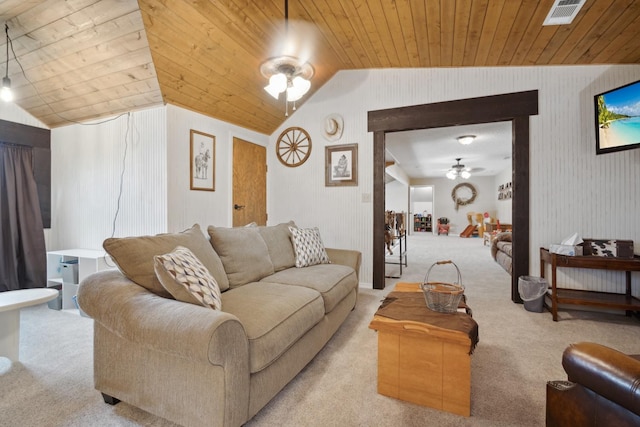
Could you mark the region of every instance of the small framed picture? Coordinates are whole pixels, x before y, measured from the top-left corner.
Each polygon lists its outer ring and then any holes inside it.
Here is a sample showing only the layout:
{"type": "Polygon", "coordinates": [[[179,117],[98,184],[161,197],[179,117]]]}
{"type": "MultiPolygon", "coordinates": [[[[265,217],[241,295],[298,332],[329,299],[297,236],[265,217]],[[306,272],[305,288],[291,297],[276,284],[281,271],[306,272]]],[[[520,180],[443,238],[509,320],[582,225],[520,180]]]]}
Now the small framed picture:
{"type": "Polygon", "coordinates": [[[347,144],[347,145],[325,146],[325,186],[358,186],[357,173],[358,153],[357,148],[357,144],[347,144]]]}
{"type": "Polygon", "coordinates": [[[200,132],[192,129],[190,133],[190,190],[215,191],[215,136],[200,132]]]}

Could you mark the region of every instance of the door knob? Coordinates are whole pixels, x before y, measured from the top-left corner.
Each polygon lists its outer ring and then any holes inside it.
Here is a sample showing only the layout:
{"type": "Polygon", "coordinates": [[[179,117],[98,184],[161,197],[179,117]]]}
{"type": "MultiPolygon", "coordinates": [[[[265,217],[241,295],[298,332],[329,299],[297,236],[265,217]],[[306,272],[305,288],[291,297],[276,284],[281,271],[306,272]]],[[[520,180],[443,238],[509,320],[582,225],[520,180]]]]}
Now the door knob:
{"type": "Polygon", "coordinates": [[[242,205],[234,204],[234,209],[236,210],[240,210],[244,208],[246,206],[242,205]]]}

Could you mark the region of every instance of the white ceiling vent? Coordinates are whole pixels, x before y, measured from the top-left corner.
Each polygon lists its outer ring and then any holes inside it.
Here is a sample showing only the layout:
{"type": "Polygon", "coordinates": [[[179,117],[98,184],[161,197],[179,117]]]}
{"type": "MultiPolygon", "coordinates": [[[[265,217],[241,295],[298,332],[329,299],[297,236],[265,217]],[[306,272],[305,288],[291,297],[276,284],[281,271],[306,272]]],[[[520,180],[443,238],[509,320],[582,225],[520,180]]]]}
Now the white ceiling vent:
{"type": "Polygon", "coordinates": [[[570,24],[578,13],[587,0],[556,0],[553,5],[543,24],[544,25],[561,25],[570,24]]]}

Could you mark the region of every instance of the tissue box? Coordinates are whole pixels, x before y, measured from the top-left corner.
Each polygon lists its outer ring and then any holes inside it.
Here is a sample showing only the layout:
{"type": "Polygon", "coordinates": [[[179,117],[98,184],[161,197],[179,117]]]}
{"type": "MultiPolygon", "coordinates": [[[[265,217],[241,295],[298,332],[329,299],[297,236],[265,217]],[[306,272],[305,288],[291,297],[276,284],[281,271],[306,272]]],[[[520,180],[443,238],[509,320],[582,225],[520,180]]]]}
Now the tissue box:
{"type": "Polygon", "coordinates": [[[572,256],[583,256],[583,245],[573,245],[551,244],[548,252],[561,255],[572,256]]]}
{"type": "Polygon", "coordinates": [[[634,259],[634,245],[633,240],[605,239],[591,239],[585,238],[583,243],[584,247],[584,255],[607,257],[613,257],[630,259],[634,259]]]}

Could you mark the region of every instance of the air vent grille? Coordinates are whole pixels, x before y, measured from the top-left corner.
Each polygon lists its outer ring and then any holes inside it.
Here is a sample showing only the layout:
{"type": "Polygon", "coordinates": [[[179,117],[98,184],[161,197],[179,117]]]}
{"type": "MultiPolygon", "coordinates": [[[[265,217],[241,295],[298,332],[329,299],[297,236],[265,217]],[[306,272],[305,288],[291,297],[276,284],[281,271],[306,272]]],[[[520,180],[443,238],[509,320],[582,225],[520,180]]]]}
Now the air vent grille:
{"type": "Polygon", "coordinates": [[[586,0],[556,0],[553,5],[543,24],[544,25],[563,25],[570,24],[586,2],[586,0]]]}

